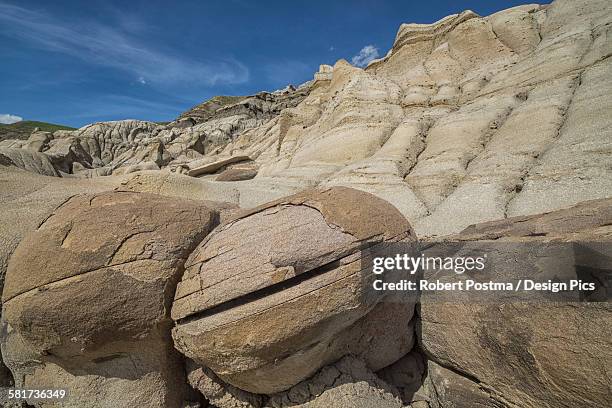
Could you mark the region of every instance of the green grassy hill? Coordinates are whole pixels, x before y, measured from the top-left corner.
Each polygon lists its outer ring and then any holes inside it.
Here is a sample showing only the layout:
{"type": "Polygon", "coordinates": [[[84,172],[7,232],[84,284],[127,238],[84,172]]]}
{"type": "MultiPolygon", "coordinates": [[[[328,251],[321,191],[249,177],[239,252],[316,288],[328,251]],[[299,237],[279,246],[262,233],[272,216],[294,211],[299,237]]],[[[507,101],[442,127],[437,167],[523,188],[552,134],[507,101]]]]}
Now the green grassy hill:
{"type": "Polygon", "coordinates": [[[27,139],[33,130],[38,127],[42,131],[53,132],[57,130],[74,130],[75,128],[43,122],[35,121],[22,121],[12,124],[0,124],[0,141],[7,139],[27,139]]]}

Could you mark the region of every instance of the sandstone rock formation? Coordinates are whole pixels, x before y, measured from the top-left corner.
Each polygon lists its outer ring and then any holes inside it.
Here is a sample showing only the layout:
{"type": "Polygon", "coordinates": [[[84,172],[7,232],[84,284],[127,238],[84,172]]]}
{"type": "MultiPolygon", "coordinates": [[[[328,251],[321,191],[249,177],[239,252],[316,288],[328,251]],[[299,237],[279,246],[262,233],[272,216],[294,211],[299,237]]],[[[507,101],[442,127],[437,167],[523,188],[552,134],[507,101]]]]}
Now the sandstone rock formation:
{"type": "Polygon", "coordinates": [[[200,366],[188,359],[187,366],[187,377],[190,385],[204,396],[209,403],[218,408],[261,408],[263,403],[263,399],[261,395],[253,394],[240,389],[225,383],[213,372],[209,368],[200,366]]]}
{"type": "MultiPolygon", "coordinates": [[[[137,121],[99,123],[71,132],[55,132],[53,138],[75,137],[93,161],[80,160],[73,173],[85,177],[161,168],[185,173],[207,164],[248,156],[258,167],[257,176],[228,174],[216,180],[218,174],[200,174],[202,187],[238,197],[233,202],[244,207],[253,207],[309,187],[343,185],[370,192],[394,204],[414,225],[421,237],[456,233],[470,224],[563,208],[587,199],[606,198],[612,190],[610,168],[610,95],[609,25],[612,20],[612,8],[607,0],[558,0],[547,6],[524,5],[483,17],[468,11],[428,24],[402,24],[389,54],[362,70],[340,60],[334,67],[322,65],[314,80],[298,88],[246,97],[217,97],[183,114],[179,120],[163,125],[137,121]]],[[[50,174],[38,164],[24,167],[50,174]]]]}
{"type": "Polygon", "coordinates": [[[263,92],[253,96],[239,97],[216,97],[184,113],[177,120],[166,125],[160,125],[151,122],[132,120],[95,123],[74,131],[34,132],[27,141],[17,140],[5,140],[0,143],[0,148],[24,149],[21,154],[35,157],[21,160],[11,164],[33,172],[48,175],[73,174],[84,177],[126,173],[146,169],[159,169],[171,163],[175,165],[202,158],[207,154],[216,154],[243,131],[260,126],[280,114],[283,109],[294,107],[302,101],[310,90],[308,82],[296,89],[292,87],[271,93],[263,92]],[[57,172],[42,167],[35,162],[43,160],[45,155],[49,156],[57,172]],[[31,151],[44,153],[34,156],[31,151]]]}
{"type": "Polygon", "coordinates": [[[196,106],[180,115],[179,120],[192,119],[194,124],[200,123],[214,119],[218,119],[235,116],[247,121],[257,120],[262,121],[268,120],[276,116],[284,109],[293,107],[299,104],[308,93],[308,84],[304,84],[307,86],[301,86],[297,89],[290,85],[286,88],[272,93],[264,92],[251,96],[239,97],[241,96],[220,96],[214,97],[202,104],[196,106]]]}
{"type": "Polygon", "coordinates": [[[4,285],[2,353],[15,379],[0,368],[0,385],[69,387],[73,392],[68,406],[177,406],[198,403],[190,388],[217,407],[341,406],[434,408],[443,407],[608,407],[610,390],[611,313],[609,302],[609,260],[612,184],[612,40],[612,4],[607,0],[555,0],[549,5],[524,5],[483,17],[468,10],[431,24],[402,24],[388,54],[362,70],[343,61],[320,67],[313,80],[299,87],[244,97],[216,97],[165,124],[135,120],[95,123],[74,131],[35,132],[26,140],[0,140],[0,286],[4,285]],[[554,303],[540,293],[522,303],[502,294],[496,299],[449,298],[446,303],[425,294],[413,314],[415,299],[367,291],[372,278],[365,267],[374,252],[399,242],[413,242],[417,239],[430,254],[451,243],[461,249],[495,254],[497,273],[507,278],[570,276],[599,280],[598,292],[554,303]],[[546,255],[534,249],[544,244],[555,250],[546,255]]]}
{"type": "Polygon", "coordinates": [[[285,392],[271,396],[266,404],[266,408],[284,408],[288,407],[311,408],[340,408],[344,407],[365,408],[402,408],[403,404],[396,389],[387,384],[372,372],[368,368],[362,361],[352,357],[345,357],[337,362],[324,368],[310,379],[299,384],[285,392]]]}
{"type": "Polygon", "coordinates": [[[50,215],[35,231],[24,238],[13,254],[7,271],[3,293],[5,336],[2,347],[6,364],[11,368],[18,386],[27,388],[46,387],[70,388],[70,406],[89,406],[93,393],[108,401],[105,406],[116,406],[136,402],[148,406],[178,406],[185,397],[182,363],[172,346],[169,336],[169,310],[177,280],[182,270],[184,260],[191,250],[216,225],[218,214],[216,210],[196,201],[178,200],[142,193],[112,192],[95,195],[81,195],[71,198],[50,215]]]}
{"type": "Polygon", "coordinates": [[[267,394],[284,390],[313,374],[316,370],[348,353],[362,358],[373,371],[391,364],[411,349],[413,343],[411,319],[415,300],[387,297],[370,289],[374,276],[367,266],[372,257],[390,243],[414,241],[415,237],[403,216],[389,204],[369,194],[346,188],[332,188],[306,192],[270,203],[240,215],[219,227],[190,255],[172,307],[172,317],[178,324],[173,331],[176,347],[189,358],[211,369],[224,381],[249,392],[267,394]]]}
{"type": "Polygon", "coordinates": [[[58,176],[59,174],[48,157],[44,154],[24,149],[4,148],[0,148],[0,163],[5,166],[12,166],[43,175],[50,176],[58,176]]]}
{"type": "MultiPolygon", "coordinates": [[[[584,407],[606,407],[609,403],[610,378],[608,368],[612,362],[611,354],[612,322],[610,262],[612,258],[612,199],[586,202],[571,208],[541,215],[514,218],[472,226],[459,235],[446,237],[442,241],[458,242],[469,247],[471,252],[486,253],[496,262],[495,272],[507,280],[516,275],[525,278],[541,277],[537,280],[546,282],[547,277],[563,280],[568,268],[574,279],[594,280],[601,289],[591,296],[599,296],[598,303],[576,300],[572,302],[553,302],[538,294],[531,301],[482,302],[477,295],[458,301],[441,302],[435,295],[424,292],[421,298],[419,331],[422,346],[429,360],[428,373],[433,388],[431,406],[444,407],[449,399],[459,406],[584,407]]],[[[486,273],[486,279],[496,278],[486,273]]],[[[435,244],[428,250],[435,251],[435,244]]]]}

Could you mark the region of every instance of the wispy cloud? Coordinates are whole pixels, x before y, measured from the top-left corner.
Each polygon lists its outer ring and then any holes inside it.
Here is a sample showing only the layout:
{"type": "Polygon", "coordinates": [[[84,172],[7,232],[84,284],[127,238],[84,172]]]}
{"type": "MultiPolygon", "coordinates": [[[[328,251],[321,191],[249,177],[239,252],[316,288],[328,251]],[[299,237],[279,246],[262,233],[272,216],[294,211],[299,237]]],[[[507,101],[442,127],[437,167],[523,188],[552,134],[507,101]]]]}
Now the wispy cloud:
{"type": "Polygon", "coordinates": [[[0,114],[0,123],[5,124],[10,124],[18,122],[23,120],[23,118],[22,117],[10,114],[0,114]]]}
{"type": "Polygon", "coordinates": [[[367,45],[362,48],[358,54],[352,57],[352,64],[359,67],[363,67],[367,66],[370,62],[379,57],[379,50],[373,45],[367,45]]]}
{"type": "Polygon", "coordinates": [[[0,2],[0,32],[24,40],[37,47],[69,55],[97,65],[110,67],[126,72],[139,82],[167,85],[185,84],[210,86],[220,84],[234,84],[247,82],[249,76],[249,69],[237,60],[232,58],[210,58],[204,61],[174,54],[141,42],[119,24],[112,26],[90,21],[84,22],[64,21],[38,11],[0,2]]]}
{"type": "MultiPolygon", "coordinates": [[[[123,95],[111,94],[97,96],[88,101],[88,109],[82,110],[75,114],[65,116],[69,119],[80,120],[98,120],[98,118],[104,118],[101,120],[118,120],[134,118],[153,120],[154,119],[161,119],[168,120],[173,118],[185,109],[185,104],[179,103],[171,103],[159,102],[123,95]]],[[[79,104],[76,100],[75,104],[79,104]]]]}

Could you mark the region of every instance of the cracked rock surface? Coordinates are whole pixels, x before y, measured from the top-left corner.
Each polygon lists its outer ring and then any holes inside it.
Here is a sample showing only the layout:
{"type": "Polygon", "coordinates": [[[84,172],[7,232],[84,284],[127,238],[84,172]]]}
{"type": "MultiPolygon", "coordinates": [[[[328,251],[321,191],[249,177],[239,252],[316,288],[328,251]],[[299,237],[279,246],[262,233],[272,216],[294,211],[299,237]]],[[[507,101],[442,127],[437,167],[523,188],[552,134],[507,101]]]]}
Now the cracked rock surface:
{"type": "MultiPolygon", "coordinates": [[[[487,254],[496,265],[493,270],[498,276],[485,273],[486,279],[510,280],[515,276],[544,282],[548,279],[566,281],[573,279],[598,282],[600,288],[583,299],[566,302],[547,300],[544,294],[535,294],[527,301],[511,300],[485,301],[478,294],[458,300],[441,301],[435,293],[424,292],[421,297],[419,329],[421,346],[429,360],[428,373],[431,383],[433,407],[445,407],[450,399],[456,406],[511,407],[607,407],[609,403],[612,325],[612,308],[610,304],[610,260],[612,256],[612,199],[586,201],[574,207],[545,214],[512,218],[471,226],[462,233],[447,237],[431,245],[426,252],[430,254],[445,241],[458,242],[472,253],[487,254]]],[[[424,275],[425,279],[435,279],[435,271],[424,275]]],[[[466,273],[466,278],[483,279],[476,274],[466,273]]]]}
{"type": "Polygon", "coordinates": [[[347,356],[335,363],[325,367],[310,379],[300,383],[283,393],[272,395],[265,405],[266,408],[286,408],[290,407],[309,408],[341,408],[345,407],[364,408],[403,408],[403,404],[396,389],[383,381],[377,375],[370,371],[364,362],[351,356],[347,356]]]}
{"type": "MultiPolygon", "coordinates": [[[[612,182],[612,4],[609,0],[556,0],[548,5],[527,4],[482,17],[468,10],[429,24],[402,24],[388,54],[362,70],[343,61],[323,66],[304,86],[244,97],[216,97],[190,110],[168,125],[136,120],[95,123],[74,131],[34,132],[27,140],[0,140],[0,286],[12,255],[3,297],[3,355],[19,386],[59,385],[74,388],[72,406],[91,406],[101,399],[109,406],[181,406],[188,382],[219,407],[263,404],[333,406],[335,400],[352,406],[471,407],[608,407],[611,312],[606,302],[552,303],[536,297],[534,304],[441,303],[424,295],[416,318],[413,299],[403,303],[366,292],[370,282],[360,263],[376,248],[417,237],[429,246],[452,240],[480,252],[493,250],[506,277],[554,277],[557,271],[601,277],[607,268],[589,263],[575,267],[574,253],[559,251],[536,264],[533,246],[554,242],[572,243],[596,253],[593,241],[609,243],[612,182]],[[363,369],[340,369],[338,361],[348,354],[363,362],[363,369]],[[185,379],[182,354],[194,360],[185,379]],[[348,381],[325,388],[341,372],[348,381]],[[413,348],[416,341],[426,360],[421,362],[413,348]]],[[[14,381],[0,368],[2,386],[14,381]]]]}
{"type": "Polygon", "coordinates": [[[176,347],[189,358],[211,369],[224,381],[250,392],[268,394],[286,389],[313,374],[317,369],[349,353],[360,356],[373,371],[387,366],[409,351],[413,343],[413,327],[410,323],[414,308],[414,299],[395,298],[370,290],[374,275],[366,265],[377,249],[394,242],[412,242],[415,238],[408,223],[394,207],[370,194],[347,188],[335,188],[309,191],[270,203],[240,215],[217,228],[192,254],[186,263],[186,270],[177,288],[171,316],[178,323],[173,331],[176,347]]]}
{"type": "Polygon", "coordinates": [[[90,400],[93,392],[110,404],[127,404],[131,401],[138,401],[146,406],[176,406],[185,393],[181,360],[173,348],[169,333],[169,311],[176,283],[188,253],[217,223],[218,211],[197,201],[179,200],[143,193],[111,192],[91,195],[80,195],[70,198],[50,215],[36,230],[25,237],[15,251],[9,263],[3,294],[3,322],[5,334],[2,345],[4,360],[14,374],[17,386],[26,388],[47,387],[70,388],[71,396],[69,403],[75,406],[90,400]]]}

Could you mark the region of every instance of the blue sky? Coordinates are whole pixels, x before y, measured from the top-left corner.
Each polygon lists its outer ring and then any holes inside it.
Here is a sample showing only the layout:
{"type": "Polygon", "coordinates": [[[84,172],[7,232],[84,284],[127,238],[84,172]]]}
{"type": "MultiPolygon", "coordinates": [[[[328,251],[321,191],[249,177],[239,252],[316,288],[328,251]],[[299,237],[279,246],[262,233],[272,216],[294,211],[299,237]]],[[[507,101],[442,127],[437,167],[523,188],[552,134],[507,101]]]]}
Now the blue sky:
{"type": "Polygon", "coordinates": [[[364,64],[377,54],[384,55],[391,46],[398,27],[403,22],[427,23],[469,8],[482,15],[529,2],[524,0],[345,1],[341,0],[275,1],[220,0],[216,1],[161,1],[157,0],[25,1],[7,2],[0,0],[0,90],[0,122],[11,121],[11,116],[77,126],[97,121],[133,118],[157,121],[171,120],[184,110],[214,95],[240,95],[281,88],[290,83],[297,84],[308,81],[321,63],[332,64],[340,58],[364,64]]]}

